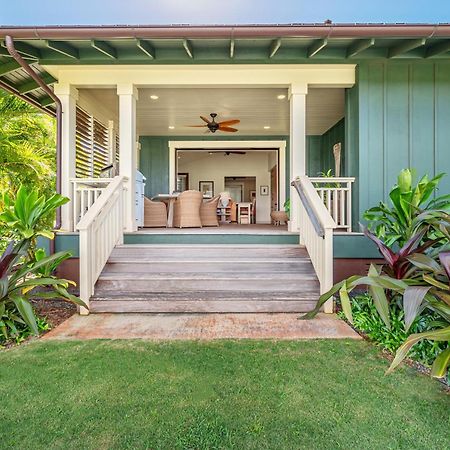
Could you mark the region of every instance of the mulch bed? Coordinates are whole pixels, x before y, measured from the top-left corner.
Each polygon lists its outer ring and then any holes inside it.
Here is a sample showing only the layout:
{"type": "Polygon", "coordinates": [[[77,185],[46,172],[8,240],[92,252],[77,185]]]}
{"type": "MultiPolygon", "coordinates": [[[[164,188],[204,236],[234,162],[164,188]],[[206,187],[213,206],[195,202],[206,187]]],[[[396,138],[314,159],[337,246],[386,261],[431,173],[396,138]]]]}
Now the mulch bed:
{"type": "Polygon", "coordinates": [[[46,319],[51,326],[52,329],[59,325],[67,319],[77,312],[76,306],[69,302],[57,299],[34,299],[30,301],[32,302],[34,308],[37,315],[46,319]]]}

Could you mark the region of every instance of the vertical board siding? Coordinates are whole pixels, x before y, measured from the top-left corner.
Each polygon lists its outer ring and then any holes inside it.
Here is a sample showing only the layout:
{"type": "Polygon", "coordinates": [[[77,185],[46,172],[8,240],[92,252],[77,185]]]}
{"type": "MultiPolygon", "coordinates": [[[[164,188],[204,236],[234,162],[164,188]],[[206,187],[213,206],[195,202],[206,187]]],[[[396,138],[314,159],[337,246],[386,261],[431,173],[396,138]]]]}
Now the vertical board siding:
{"type": "Polygon", "coordinates": [[[439,62],[421,61],[417,62],[390,61],[392,62],[366,62],[359,65],[357,73],[358,82],[356,88],[357,94],[352,92],[355,88],[348,91],[347,98],[347,136],[350,140],[347,146],[350,157],[358,153],[358,169],[355,163],[347,161],[348,176],[358,176],[359,192],[357,201],[360,216],[367,208],[375,205],[381,200],[386,200],[400,170],[409,167],[416,169],[419,175],[427,174],[433,176],[441,172],[447,172],[447,176],[441,184],[441,194],[450,192],[450,62],[439,62]],[[358,110],[357,117],[351,112],[356,109],[355,102],[358,110]]]}

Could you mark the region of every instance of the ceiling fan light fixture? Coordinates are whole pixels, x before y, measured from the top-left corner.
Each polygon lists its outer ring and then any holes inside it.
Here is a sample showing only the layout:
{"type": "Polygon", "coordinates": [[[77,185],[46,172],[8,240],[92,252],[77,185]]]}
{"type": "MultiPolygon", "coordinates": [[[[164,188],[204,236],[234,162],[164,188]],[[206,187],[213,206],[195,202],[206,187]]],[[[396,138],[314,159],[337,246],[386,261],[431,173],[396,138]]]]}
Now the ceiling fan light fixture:
{"type": "Polygon", "coordinates": [[[277,99],[282,100],[286,98],[286,95],[284,94],[279,94],[278,96],[277,94],[277,99]]]}
{"type": "Polygon", "coordinates": [[[270,129],[271,127],[269,125],[265,125],[263,128],[266,130],[270,129]]]}
{"type": "Polygon", "coordinates": [[[171,125],[170,126],[169,124],[168,129],[173,130],[175,129],[175,126],[171,125]]]}

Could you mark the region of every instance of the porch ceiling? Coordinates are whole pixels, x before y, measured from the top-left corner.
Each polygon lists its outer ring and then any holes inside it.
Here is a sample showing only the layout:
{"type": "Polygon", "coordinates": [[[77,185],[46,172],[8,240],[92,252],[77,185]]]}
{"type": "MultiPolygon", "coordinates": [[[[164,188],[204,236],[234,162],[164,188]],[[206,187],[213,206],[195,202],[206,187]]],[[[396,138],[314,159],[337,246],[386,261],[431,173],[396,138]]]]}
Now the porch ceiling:
{"type": "MultiPolygon", "coordinates": [[[[6,35],[11,35],[15,40],[17,50],[36,67],[50,84],[55,81],[38,66],[40,65],[143,64],[232,64],[271,63],[275,64],[356,62],[369,59],[450,59],[450,24],[320,24],[216,26],[141,26],[43,27],[0,27],[0,43],[6,35]]],[[[53,108],[51,99],[35,85],[9,55],[2,42],[0,49],[0,86],[8,87],[10,91],[22,94],[32,102],[52,112],[53,108]]]]}
{"type": "MultiPolygon", "coordinates": [[[[221,136],[283,135],[289,134],[289,103],[286,89],[276,88],[260,88],[256,89],[240,88],[144,88],[139,90],[139,99],[137,103],[137,134],[143,135],[163,136],[167,135],[180,136],[202,136],[207,129],[201,128],[192,128],[187,125],[199,125],[203,123],[199,117],[200,115],[207,116],[213,112],[218,114],[217,120],[240,119],[241,123],[235,127],[240,131],[236,133],[216,133],[221,136]],[[285,99],[278,99],[278,95],[285,95],[285,99]],[[150,96],[158,96],[157,100],[152,100],[150,96]]],[[[344,89],[311,88],[308,93],[306,101],[306,135],[321,135],[344,116],[344,89]]],[[[118,97],[114,89],[82,89],[83,93],[91,97],[91,101],[100,104],[117,116],[118,112],[118,97]]]]}

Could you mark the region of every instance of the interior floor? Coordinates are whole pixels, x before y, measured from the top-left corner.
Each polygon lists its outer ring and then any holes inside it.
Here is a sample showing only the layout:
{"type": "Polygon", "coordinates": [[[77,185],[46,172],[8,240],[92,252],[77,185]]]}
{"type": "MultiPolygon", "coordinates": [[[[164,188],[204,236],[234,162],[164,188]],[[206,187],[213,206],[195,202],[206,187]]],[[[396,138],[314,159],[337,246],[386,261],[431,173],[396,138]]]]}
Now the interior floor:
{"type": "Polygon", "coordinates": [[[147,234],[214,234],[241,234],[264,235],[272,234],[275,235],[292,235],[298,233],[289,232],[286,225],[277,226],[269,224],[246,224],[246,225],[231,223],[225,223],[217,227],[189,228],[142,228],[134,233],[147,234]]]}

